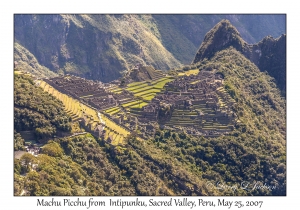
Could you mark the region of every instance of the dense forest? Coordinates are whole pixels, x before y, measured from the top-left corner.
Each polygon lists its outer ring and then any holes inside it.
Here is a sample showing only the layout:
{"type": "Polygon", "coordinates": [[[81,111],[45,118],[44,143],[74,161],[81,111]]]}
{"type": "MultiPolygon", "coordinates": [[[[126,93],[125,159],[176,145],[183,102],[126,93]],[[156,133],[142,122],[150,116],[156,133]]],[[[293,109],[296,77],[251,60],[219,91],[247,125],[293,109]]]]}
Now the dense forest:
{"type": "Polygon", "coordinates": [[[70,125],[71,118],[65,113],[62,102],[58,100],[51,95],[45,92],[40,88],[36,86],[33,80],[30,76],[22,74],[14,74],[14,128],[16,132],[25,131],[33,131],[37,139],[49,138],[53,137],[56,133],[58,131],[68,132],[71,131],[71,123],[70,125]]]}

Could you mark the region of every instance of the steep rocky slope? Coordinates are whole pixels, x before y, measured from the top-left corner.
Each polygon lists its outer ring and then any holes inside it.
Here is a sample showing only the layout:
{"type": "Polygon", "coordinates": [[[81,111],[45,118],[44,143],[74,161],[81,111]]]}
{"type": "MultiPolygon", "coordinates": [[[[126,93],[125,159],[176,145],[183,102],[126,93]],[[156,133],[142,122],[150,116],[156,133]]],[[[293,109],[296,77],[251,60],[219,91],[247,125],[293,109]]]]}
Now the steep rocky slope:
{"type": "Polygon", "coordinates": [[[14,58],[15,64],[14,68],[21,71],[28,72],[35,75],[39,77],[54,77],[58,75],[52,71],[51,71],[46,67],[39,64],[39,63],[33,54],[31,53],[25,48],[19,44],[15,42],[14,47],[14,58]]]}
{"type": "Polygon", "coordinates": [[[203,60],[206,58],[208,59],[212,57],[217,52],[227,48],[231,46],[242,53],[246,57],[251,61],[262,71],[266,71],[273,77],[274,77],[278,86],[281,90],[284,96],[286,89],[286,59],[281,59],[286,57],[286,35],[282,35],[276,39],[270,36],[265,37],[263,40],[255,44],[249,44],[243,40],[240,34],[234,26],[227,20],[222,20],[213,28],[207,33],[195,57],[193,62],[194,64],[203,60]]]}
{"type": "Polygon", "coordinates": [[[88,78],[96,79],[107,82],[120,77],[120,71],[131,68],[138,63],[153,65],[156,69],[167,69],[180,65],[180,62],[174,58],[172,54],[164,48],[159,39],[159,34],[156,34],[155,29],[151,27],[151,18],[127,15],[116,16],[112,15],[21,15],[15,17],[15,39],[17,43],[21,43],[38,58],[39,62],[56,72],[70,73],[88,78]]]}
{"type": "Polygon", "coordinates": [[[285,15],[133,15],[127,14],[125,15],[15,15],[15,42],[23,47],[36,58],[39,64],[46,67],[52,71],[58,73],[69,73],[106,82],[114,80],[121,76],[120,71],[131,69],[138,63],[153,65],[156,69],[160,69],[164,70],[180,66],[191,62],[206,32],[223,18],[227,18],[241,31],[242,37],[250,43],[256,42],[265,36],[270,34],[276,37],[285,31],[285,15]],[[252,27],[255,21],[257,27],[252,27]]]}
{"type": "Polygon", "coordinates": [[[284,33],[285,33],[285,15],[233,15],[215,15],[211,14],[203,15],[189,15],[183,14],[181,15],[152,15],[159,31],[160,32],[163,45],[180,61],[184,64],[190,63],[194,56],[194,55],[204,38],[206,33],[220,21],[223,19],[228,19],[238,30],[245,41],[249,43],[255,43],[259,41],[264,37],[271,34],[273,37],[277,37],[284,33]]]}

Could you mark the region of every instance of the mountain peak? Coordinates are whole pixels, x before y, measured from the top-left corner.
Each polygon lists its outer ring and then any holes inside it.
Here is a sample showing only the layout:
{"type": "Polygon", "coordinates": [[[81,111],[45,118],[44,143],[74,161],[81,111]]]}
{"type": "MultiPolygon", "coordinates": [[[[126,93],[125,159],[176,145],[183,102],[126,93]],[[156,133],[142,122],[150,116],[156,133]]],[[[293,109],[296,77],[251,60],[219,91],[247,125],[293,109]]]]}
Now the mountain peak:
{"type": "Polygon", "coordinates": [[[223,19],[210,30],[205,36],[204,40],[201,45],[197,53],[193,62],[193,63],[197,63],[198,62],[204,58],[208,58],[212,57],[215,53],[216,52],[224,49],[230,46],[232,46],[236,48],[236,49],[240,51],[245,42],[241,37],[240,33],[237,30],[230,22],[229,20],[223,19]]]}
{"type": "Polygon", "coordinates": [[[270,75],[270,76],[274,77],[278,86],[281,90],[283,95],[285,95],[286,88],[286,60],[281,58],[286,57],[286,35],[284,34],[279,37],[275,39],[271,36],[267,36],[259,42],[255,44],[248,44],[242,39],[240,34],[234,26],[227,20],[221,20],[218,24],[213,27],[205,36],[204,40],[201,45],[194,59],[193,64],[197,63],[205,58],[209,59],[213,57],[218,51],[221,51],[231,46],[241,53],[258,67],[262,71],[267,71],[270,75]]]}

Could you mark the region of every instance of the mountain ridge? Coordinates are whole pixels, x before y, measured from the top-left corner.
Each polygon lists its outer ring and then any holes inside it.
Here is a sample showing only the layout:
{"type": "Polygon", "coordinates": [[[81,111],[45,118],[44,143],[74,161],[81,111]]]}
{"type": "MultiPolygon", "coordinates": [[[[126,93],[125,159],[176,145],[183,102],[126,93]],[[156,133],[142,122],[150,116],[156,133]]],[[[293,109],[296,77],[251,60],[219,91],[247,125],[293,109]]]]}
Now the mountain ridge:
{"type": "Polygon", "coordinates": [[[247,58],[252,62],[262,71],[267,71],[271,76],[275,78],[277,84],[281,90],[283,95],[285,95],[286,89],[286,64],[285,59],[280,59],[282,56],[286,58],[286,35],[284,34],[279,37],[275,39],[270,36],[265,37],[259,42],[255,44],[249,44],[243,40],[240,34],[235,27],[231,24],[229,20],[222,20],[206,34],[205,38],[196,54],[192,64],[195,64],[205,59],[209,59],[214,56],[216,52],[223,50],[231,46],[240,52],[247,58]]]}
{"type": "Polygon", "coordinates": [[[46,67],[42,65],[40,65],[35,56],[31,53],[25,48],[21,45],[17,43],[14,43],[14,60],[15,64],[14,68],[20,71],[27,72],[28,72],[42,78],[45,77],[53,77],[58,76],[57,74],[52,71],[51,71],[46,67]]]}
{"type": "MultiPolygon", "coordinates": [[[[286,99],[280,95],[280,90],[269,73],[261,70],[242,53],[230,44],[249,50],[234,27],[223,21],[225,26],[223,31],[217,36],[225,36],[225,40],[217,40],[218,46],[214,49],[214,33],[204,42],[201,53],[210,56],[201,58],[193,70],[183,69],[176,70],[167,75],[149,66],[138,65],[135,70],[127,72],[129,79],[125,81],[114,81],[108,84],[69,75],[34,81],[30,79],[23,81],[27,76],[15,71],[15,109],[20,108],[19,112],[15,111],[15,126],[20,125],[15,134],[15,150],[25,150],[25,146],[36,148],[41,152],[36,157],[24,151],[25,155],[14,161],[14,195],[51,196],[142,196],[200,196],[204,195],[215,196],[286,196],[286,99]],[[29,123],[17,113],[22,113],[20,106],[26,104],[54,118],[54,124],[74,134],[63,137],[53,136],[54,131],[50,133],[46,123],[37,131],[40,136],[48,135],[51,139],[41,149],[38,145],[25,142],[17,132],[28,128],[29,123]],[[250,183],[246,188],[237,187],[245,182],[250,183]],[[220,183],[228,187],[224,189],[219,188],[220,183]],[[60,100],[54,106],[54,97],[60,100]],[[233,36],[227,32],[228,28],[233,32],[233,36]],[[42,90],[51,94],[42,94],[42,90]],[[44,102],[40,96],[45,95],[44,102]]],[[[283,50],[282,44],[275,44],[286,41],[284,37],[276,41],[267,36],[254,51],[261,49],[262,53],[283,50]]],[[[286,58],[274,56],[264,60],[257,59],[267,66],[274,60],[284,64],[286,58]]],[[[38,116],[29,114],[35,121],[39,122],[38,116]]],[[[74,19],[77,25],[82,25],[74,19]]],[[[268,58],[261,55],[261,59],[268,58]]]]}
{"type": "MultiPolygon", "coordinates": [[[[35,159],[40,163],[36,170],[32,170],[22,180],[21,176],[22,172],[31,170],[31,166],[21,164],[25,157],[21,157],[21,161],[15,161],[15,183],[16,195],[19,195],[24,187],[27,191],[27,195],[144,195],[152,196],[157,195],[183,195],[187,196],[198,195],[234,195],[285,195],[286,191],[285,110],[285,100],[280,96],[279,91],[270,75],[260,72],[258,67],[232,46],[217,53],[210,59],[200,64],[201,72],[211,73],[211,67],[224,76],[224,85],[232,100],[236,102],[231,106],[238,118],[233,130],[227,134],[211,138],[205,136],[191,135],[184,131],[174,131],[158,127],[154,130],[154,136],[144,140],[139,140],[134,132],[127,136],[125,144],[112,146],[107,139],[100,137],[96,139],[89,134],[68,138],[57,138],[48,142],[43,148],[40,155],[35,159]],[[205,183],[224,183],[230,185],[243,181],[264,185],[273,186],[274,190],[267,191],[262,189],[247,190],[241,189],[234,191],[229,189],[221,190],[214,188],[208,189],[205,183]],[[73,168],[65,173],[60,172],[67,159],[70,164],[76,164],[76,168],[73,168]],[[50,170],[43,161],[45,158],[57,160],[52,165],[54,170],[50,170]],[[62,177],[67,177],[64,187],[61,187],[62,177]],[[101,179],[92,179],[94,174],[101,175],[101,179]],[[29,180],[34,173],[38,179],[29,180]],[[119,187],[115,190],[111,190],[111,186],[119,187]],[[121,180],[116,177],[125,175],[121,180]],[[126,181],[126,186],[122,185],[122,181],[126,181]],[[44,179],[40,178],[40,175],[45,175],[44,179]],[[82,191],[83,186],[88,189],[82,191]]],[[[183,116],[176,120],[180,122],[183,116]]],[[[184,80],[189,76],[183,76],[184,80]]],[[[75,108],[72,112],[78,112],[75,108]]],[[[125,115],[130,115],[131,111],[125,115]]]]}
{"type": "Polygon", "coordinates": [[[206,32],[223,18],[229,18],[241,32],[244,38],[251,42],[257,41],[259,37],[271,34],[277,35],[280,32],[285,32],[282,26],[285,19],[285,16],[275,15],[258,15],[254,16],[250,15],[138,15],[131,14],[119,15],[68,15],[15,15],[15,42],[27,49],[31,54],[35,56],[40,65],[44,66],[56,73],[61,74],[71,74],[91,79],[99,80],[105,82],[109,82],[120,77],[122,71],[132,69],[136,64],[148,65],[152,65],[155,69],[164,70],[175,68],[179,68],[183,65],[191,62],[206,32]],[[251,21],[256,21],[262,29],[258,31],[252,28],[251,21]],[[281,24],[272,24],[277,22],[281,24]]]}

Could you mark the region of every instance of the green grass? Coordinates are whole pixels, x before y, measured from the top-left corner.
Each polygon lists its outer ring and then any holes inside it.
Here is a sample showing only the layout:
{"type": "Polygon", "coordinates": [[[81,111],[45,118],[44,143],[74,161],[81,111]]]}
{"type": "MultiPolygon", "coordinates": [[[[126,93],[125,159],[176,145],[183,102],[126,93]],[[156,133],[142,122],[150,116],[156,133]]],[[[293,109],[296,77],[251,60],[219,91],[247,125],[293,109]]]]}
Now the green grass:
{"type": "Polygon", "coordinates": [[[190,76],[192,74],[197,75],[199,73],[199,69],[191,69],[193,70],[189,70],[185,72],[177,74],[179,75],[177,76],[184,76],[185,75],[190,76]]]}
{"type": "Polygon", "coordinates": [[[142,102],[141,100],[137,100],[135,101],[123,104],[120,106],[126,107],[130,107],[130,106],[138,104],[139,102],[143,103],[142,102]]]}
{"type": "Polygon", "coordinates": [[[165,85],[167,83],[173,80],[174,79],[167,79],[162,81],[161,81],[154,85],[155,88],[162,89],[165,85]]]}
{"type": "Polygon", "coordinates": [[[157,93],[161,91],[160,89],[152,89],[148,90],[134,94],[134,96],[141,96],[145,95],[149,93],[157,93]]]}
{"type": "Polygon", "coordinates": [[[145,87],[136,89],[131,91],[133,93],[137,93],[147,90],[154,88],[151,86],[147,86],[145,87]]]}
{"type": "Polygon", "coordinates": [[[149,101],[150,101],[155,97],[156,93],[160,92],[164,87],[166,83],[167,83],[174,80],[166,77],[163,78],[161,78],[152,82],[152,86],[148,86],[148,84],[140,82],[133,83],[128,85],[131,88],[127,88],[127,90],[131,91],[134,95],[135,96],[139,96],[143,97],[144,100],[149,101]],[[131,85],[134,84],[134,86],[131,85]]]}
{"type": "Polygon", "coordinates": [[[149,103],[143,102],[139,103],[141,104],[137,104],[135,105],[129,107],[131,108],[141,108],[147,105],[149,103]]]}
{"type": "Polygon", "coordinates": [[[126,88],[126,90],[131,91],[133,92],[134,90],[148,86],[148,84],[146,83],[138,85],[132,87],[126,88]]]}
{"type": "Polygon", "coordinates": [[[92,95],[88,95],[84,96],[79,97],[81,98],[86,98],[94,96],[92,95]]]}
{"type": "Polygon", "coordinates": [[[141,81],[143,82],[134,82],[127,85],[127,87],[131,87],[135,86],[146,83],[146,81],[141,81]]]}
{"type": "Polygon", "coordinates": [[[161,81],[163,81],[170,78],[166,77],[163,77],[163,78],[158,79],[151,82],[152,86],[153,85],[161,81]]]}
{"type": "Polygon", "coordinates": [[[122,92],[122,89],[120,88],[114,88],[116,89],[113,88],[108,90],[110,90],[110,91],[114,93],[118,92],[122,92]]]}
{"type": "Polygon", "coordinates": [[[104,112],[109,113],[119,109],[119,107],[114,107],[104,110],[104,112]]]}
{"type": "Polygon", "coordinates": [[[157,94],[147,94],[147,96],[143,96],[143,99],[147,101],[151,101],[156,95],[157,94]]]}
{"type": "Polygon", "coordinates": [[[199,80],[189,83],[192,84],[196,84],[201,81],[199,80]]]}
{"type": "MultiPolygon", "coordinates": [[[[156,93],[160,92],[164,87],[166,83],[167,83],[174,80],[173,78],[168,77],[164,77],[162,78],[161,78],[151,82],[151,85],[148,85],[146,81],[142,82],[136,82],[129,84],[128,84],[126,89],[134,94],[135,97],[140,96],[146,101],[150,101],[155,97],[156,93]]],[[[126,107],[129,105],[125,104],[125,108],[126,107]]]]}
{"type": "Polygon", "coordinates": [[[122,93],[122,90],[120,90],[113,93],[118,94],[122,93]]]}
{"type": "Polygon", "coordinates": [[[111,112],[107,114],[112,115],[119,113],[120,111],[120,109],[116,109],[118,110],[111,111],[111,112]]]}

